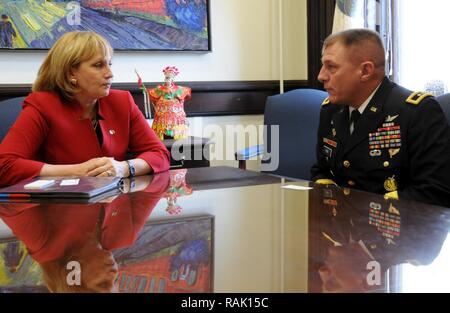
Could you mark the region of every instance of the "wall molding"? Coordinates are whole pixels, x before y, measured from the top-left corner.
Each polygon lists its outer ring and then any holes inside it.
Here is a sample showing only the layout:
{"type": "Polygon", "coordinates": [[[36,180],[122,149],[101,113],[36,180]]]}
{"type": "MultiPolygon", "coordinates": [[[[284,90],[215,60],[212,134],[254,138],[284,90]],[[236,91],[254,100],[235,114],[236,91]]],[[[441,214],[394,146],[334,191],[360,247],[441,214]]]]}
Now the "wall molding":
{"type": "MultiPolygon", "coordinates": [[[[279,81],[271,80],[265,80],[261,81],[214,81],[176,82],[180,85],[192,88],[192,99],[185,102],[185,110],[188,117],[201,116],[242,115],[257,114],[263,114],[266,98],[279,93],[279,81]]],[[[14,97],[25,96],[31,92],[31,84],[0,84],[0,101],[14,97]]],[[[144,113],[143,98],[141,91],[136,83],[114,83],[111,88],[130,91],[139,107],[144,113]]],[[[301,88],[308,88],[308,82],[305,80],[286,80],[284,84],[285,91],[301,88]]],[[[147,88],[154,87],[161,82],[144,82],[147,88]]]]}

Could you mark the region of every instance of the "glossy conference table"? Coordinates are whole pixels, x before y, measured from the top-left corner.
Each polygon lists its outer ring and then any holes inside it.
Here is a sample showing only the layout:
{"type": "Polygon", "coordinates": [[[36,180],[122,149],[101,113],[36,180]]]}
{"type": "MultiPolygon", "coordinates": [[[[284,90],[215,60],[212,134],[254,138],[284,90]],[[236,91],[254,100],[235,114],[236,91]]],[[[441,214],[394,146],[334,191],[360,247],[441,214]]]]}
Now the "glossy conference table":
{"type": "Polygon", "coordinates": [[[223,167],[178,170],[141,178],[125,186],[126,193],[104,199],[95,203],[32,202],[0,203],[0,292],[96,291],[147,292],[322,292],[328,291],[359,292],[413,292],[450,291],[450,243],[447,239],[450,226],[450,210],[408,201],[386,200],[381,196],[353,190],[320,186],[305,181],[287,182],[280,178],[258,173],[223,167]]]}

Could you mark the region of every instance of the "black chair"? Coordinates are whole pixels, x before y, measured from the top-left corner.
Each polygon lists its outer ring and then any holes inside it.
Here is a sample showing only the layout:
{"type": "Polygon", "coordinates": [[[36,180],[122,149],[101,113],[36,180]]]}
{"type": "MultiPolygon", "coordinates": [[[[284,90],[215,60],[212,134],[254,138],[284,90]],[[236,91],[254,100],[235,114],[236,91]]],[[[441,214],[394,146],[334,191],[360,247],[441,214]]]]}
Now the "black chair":
{"type": "Polygon", "coordinates": [[[436,98],[440,105],[443,110],[449,124],[450,124],[450,93],[446,93],[446,94],[441,95],[436,98]]]}
{"type": "Polygon", "coordinates": [[[266,103],[264,117],[264,123],[267,127],[265,134],[265,145],[255,146],[238,151],[235,155],[240,164],[239,168],[245,168],[245,161],[257,155],[264,154],[261,166],[261,171],[273,174],[292,178],[310,180],[310,167],[315,163],[316,157],[316,153],[317,133],[319,121],[321,104],[327,96],[326,92],[320,90],[310,89],[297,89],[281,94],[268,97],[266,103]],[[272,140],[271,142],[272,131],[277,130],[270,128],[274,125],[279,125],[279,132],[278,141],[272,140]]]}
{"type": "Polygon", "coordinates": [[[1,143],[9,130],[17,118],[19,114],[22,109],[22,105],[25,97],[17,97],[6,100],[0,101],[0,143],[1,143]]]}

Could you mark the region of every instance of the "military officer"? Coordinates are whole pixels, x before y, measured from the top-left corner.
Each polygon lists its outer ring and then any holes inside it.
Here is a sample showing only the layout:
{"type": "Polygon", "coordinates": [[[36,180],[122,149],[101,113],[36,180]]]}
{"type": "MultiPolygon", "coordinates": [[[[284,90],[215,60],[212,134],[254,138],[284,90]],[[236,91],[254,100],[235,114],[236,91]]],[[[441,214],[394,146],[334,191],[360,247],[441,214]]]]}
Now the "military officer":
{"type": "Polygon", "coordinates": [[[385,75],[385,52],[379,35],[375,32],[365,29],[353,29],[330,35],[324,42],[322,57],[323,66],[317,78],[323,83],[329,95],[322,105],[318,134],[317,153],[317,162],[311,169],[312,180],[321,183],[334,183],[340,186],[354,188],[382,194],[389,198],[403,198],[450,207],[450,132],[446,118],[438,103],[430,94],[410,91],[390,81],[385,75]]]}

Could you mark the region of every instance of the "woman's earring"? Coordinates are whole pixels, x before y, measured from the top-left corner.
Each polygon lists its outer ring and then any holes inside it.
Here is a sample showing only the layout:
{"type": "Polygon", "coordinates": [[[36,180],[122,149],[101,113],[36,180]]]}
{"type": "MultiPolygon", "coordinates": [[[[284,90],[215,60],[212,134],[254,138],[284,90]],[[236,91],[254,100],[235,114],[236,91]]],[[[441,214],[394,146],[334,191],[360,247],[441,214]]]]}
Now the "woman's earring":
{"type": "Polygon", "coordinates": [[[71,78],[70,81],[72,85],[76,86],[77,84],[77,79],[73,78],[71,78]]]}

